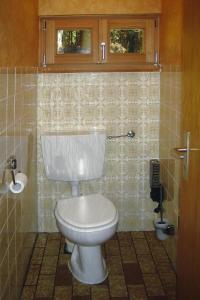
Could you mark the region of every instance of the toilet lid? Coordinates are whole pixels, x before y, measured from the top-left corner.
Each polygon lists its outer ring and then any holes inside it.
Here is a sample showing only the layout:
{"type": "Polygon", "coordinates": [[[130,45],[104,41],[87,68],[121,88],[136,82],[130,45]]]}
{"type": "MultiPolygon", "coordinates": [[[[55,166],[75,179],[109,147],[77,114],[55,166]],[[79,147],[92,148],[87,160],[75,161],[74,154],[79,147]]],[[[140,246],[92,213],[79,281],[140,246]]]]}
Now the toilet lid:
{"type": "Polygon", "coordinates": [[[82,228],[89,228],[101,226],[105,225],[113,221],[117,215],[117,211],[113,203],[102,195],[98,194],[94,194],[86,196],[75,197],[58,201],[56,208],[57,213],[63,221],[68,223],[74,226],[82,228]]]}

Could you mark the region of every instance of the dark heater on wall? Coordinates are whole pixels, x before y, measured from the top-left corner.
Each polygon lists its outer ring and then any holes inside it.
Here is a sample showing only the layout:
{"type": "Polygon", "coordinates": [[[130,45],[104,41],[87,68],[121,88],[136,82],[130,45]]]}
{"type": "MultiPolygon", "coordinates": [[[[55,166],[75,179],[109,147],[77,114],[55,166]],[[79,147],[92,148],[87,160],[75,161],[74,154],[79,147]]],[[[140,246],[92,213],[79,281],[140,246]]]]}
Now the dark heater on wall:
{"type": "Polygon", "coordinates": [[[150,186],[151,188],[155,188],[160,186],[160,164],[158,160],[157,159],[153,159],[151,160],[150,161],[150,186]]]}
{"type": "Polygon", "coordinates": [[[157,159],[153,159],[151,160],[150,161],[150,196],[153,201],[158,202],[158,207],[154,209],[154,212],[158,213],[160,210],[162,200],[163,202],[164,193],[164,189],[161,183],[160,182],[160,164],[158,160],[157,159]]]}

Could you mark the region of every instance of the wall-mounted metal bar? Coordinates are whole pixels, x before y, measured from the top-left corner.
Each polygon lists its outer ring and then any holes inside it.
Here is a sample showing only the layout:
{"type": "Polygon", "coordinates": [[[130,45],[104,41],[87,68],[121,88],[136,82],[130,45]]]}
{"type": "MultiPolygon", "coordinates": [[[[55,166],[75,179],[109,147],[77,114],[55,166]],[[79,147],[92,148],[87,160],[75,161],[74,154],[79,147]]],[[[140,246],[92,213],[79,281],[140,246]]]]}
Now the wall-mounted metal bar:
{"type": "Polygon", "coordinates": [[[119,138],[123,137],[134,138],[135,134],[135,132],[131,130],[129,131],[128,132],[128,133],[123,135],[111,136],[107,136],[107,139],[112,139],[119,138]]]}

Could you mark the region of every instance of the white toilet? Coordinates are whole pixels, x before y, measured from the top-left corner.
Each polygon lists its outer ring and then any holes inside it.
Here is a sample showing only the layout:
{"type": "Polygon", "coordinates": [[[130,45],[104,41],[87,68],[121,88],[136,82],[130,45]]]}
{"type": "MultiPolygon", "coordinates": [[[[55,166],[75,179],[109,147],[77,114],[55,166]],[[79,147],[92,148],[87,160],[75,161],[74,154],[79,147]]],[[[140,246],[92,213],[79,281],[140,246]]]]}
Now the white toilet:
{"type": "Polygon", "coordinates": [[[41,136],[43,157],[45,166],[46,174],[49,179],[67,181],[71,181],[72,193],[72,198],[68,198],[63,200],[59,200],[55,208],[55,215],[58,227],[61,232],[65,237],[73,250],[69,264],[69,268],[75,278],[84,283],[91,284],[96,284],[104,281],[108,274],[105,262],[101,252],[101,244],[111,238],[116,231],[118,220],[118,212],[114,205],[110,200],[99,194],[95,194],[80,196],[79,191],[79,181],[95,179],[101,177],[103,173],[105,150],[105,133],[100,132],[88,133],[90,132],[74,133],[61,133],[46,133],[41,136]]]}

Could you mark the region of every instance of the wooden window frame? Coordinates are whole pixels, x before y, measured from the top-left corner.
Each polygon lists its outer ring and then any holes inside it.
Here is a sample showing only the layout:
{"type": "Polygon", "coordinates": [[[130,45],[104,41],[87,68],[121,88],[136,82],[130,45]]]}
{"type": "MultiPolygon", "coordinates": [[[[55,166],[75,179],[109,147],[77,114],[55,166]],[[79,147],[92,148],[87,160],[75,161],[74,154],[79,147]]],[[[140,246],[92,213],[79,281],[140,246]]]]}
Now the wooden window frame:
{"type": "Polygon", "coordinates": [[[41,72],[44,66],[47,73],[56,70],[62,72],[95,71],[144,71],[149,70],[156,71],[160,68],[158,67],[159,55],[159,44],[158,39],[159,23],[159,19],[158,15],[144,16],[121,16],[84,16],[48,17],[40,19],[40,51],[39,58],[41,67],[42,65],[41,72]],[[131,53],[121,54],[116,54],[109,53],[109,32],[111,28],[140,28],[144,29],[144,54],[131,53]],[[56,31],[59,29],[91,29],[92,34],[91,49],[91,54],[68,53],[66,54],[57,54],[56,37],[56,31]],[[102,50],[101,43],[105,42],[107,50],[106,50],[104,59],[102,59],[102,50]]]}
{"type": "Polygon", "coordinates": [[[107,56],[107,62],[110,63],[116,63],[123,60],[124,63],[132,63],[130,62],[139,63],[154,63],[154,50],[155,40],[154,29],[155,23],[154,19],[136,19],[128,18],[124,19],[120,18],[116,18],[114,19],[108,19],[107,24],[105,31],[105,33],[107,29],[107,41],[108,45],[107,56]],[[119,29],[122,28],[124,29],[129,28],[135,28],[144,29],[144,54],[134,53],[117,54],[113,54],[109,52],[109,39],[110,41],[109,33],[110,29],[119,29]]]}

